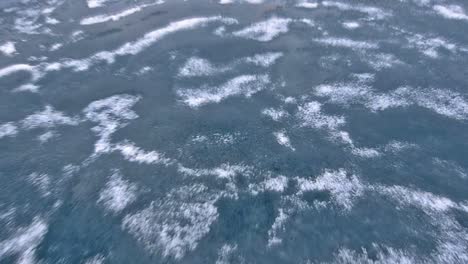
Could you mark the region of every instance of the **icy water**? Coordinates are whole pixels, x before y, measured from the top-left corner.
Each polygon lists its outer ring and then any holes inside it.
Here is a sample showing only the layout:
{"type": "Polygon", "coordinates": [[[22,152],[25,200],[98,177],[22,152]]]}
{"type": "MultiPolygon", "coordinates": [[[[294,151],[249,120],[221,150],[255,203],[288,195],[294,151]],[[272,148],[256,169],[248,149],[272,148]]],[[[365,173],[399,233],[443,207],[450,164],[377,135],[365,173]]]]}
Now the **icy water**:
{"type": "Polygon", "coordinates": [[[1,0],[0,5],[0,263],[214,263],[218,264],[237,263],[468,263],[468,3],[463,0],[331,1],[192,0],[184,1],[76,0],[1,0]]]}

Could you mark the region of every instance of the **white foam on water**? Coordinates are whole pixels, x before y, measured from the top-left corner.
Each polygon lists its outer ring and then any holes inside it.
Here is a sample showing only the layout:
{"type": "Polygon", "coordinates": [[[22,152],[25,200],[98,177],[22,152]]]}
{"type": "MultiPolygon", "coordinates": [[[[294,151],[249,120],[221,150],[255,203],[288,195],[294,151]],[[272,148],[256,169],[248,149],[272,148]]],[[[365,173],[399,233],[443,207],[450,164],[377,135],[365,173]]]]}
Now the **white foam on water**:
{"type": "Polygon", "coordinates": [[[139,116],[131,109],[141,98],[138,96],[123,94],[121,95],[116,95],[103,99],[98,100],[91,103],[83,110],[86,118],[91,121],[99,124],[93,128],[93,131],[97,133],[99,137],[98,141],[95,144],[95,154],[106,153],[112,151],[110,140],[111,135],[119,129],[126,126],[128,121],[135,119],[139,116]]]}
{"type": "Polygon", "coordinates": [[[57,136],[57,133],[56,133],[52,131],[47,131],[43,133],[44,134],[39,135],[37,139],[42,143],[44,143],[57,136]]]}
{"type": "Polygon", "coordinates": [[[18,133],[18,129],[16,125],[14,123],[10,122],[8,122],[0,125],[0,139],[4,137],[10,136],[14,136],[18,133]]]}
{"type": "Polygon", "coordinates": [[[342,25],[344,28],[352,30],[357,28],[361,27],[360,23],[355,21],[345,21],[347,22],[343,22],[342,25]]]}
{"type": "Polygon", "coordinates": [[[270,82],[268,75],[241,75],[230,80],[218,87],[208,87],[200,89],[186,89],[177,91],[178,96],[181,97],[182,102],[193,108],[196,108],[209,103],[218,103],[230,97],[237,96],[243,96],[248,98],[258,92],[267,88],[267,86],[270,82]]]}
{"type": "Polygon", "coordinates": [[[458,5],[433,5],[433,10],[437,12],[440,15],[448,19],[463,20],[468,20],[468,15],[467,15],[462,7],[458,5]]]}
{"type": "Polygon", "coordinates": [[[364,248],[361,249],[362,252],[357,252],[353,250],[346,248],[340,248],[336,254],[335,253],[334,260],[330,263],[355,264],[406,264],[421,263],[416,257],[404,251],[385,246],[386,247],[381,246],[377,248],[374,244],[375,250],[372,251],[377,253],[375,255],[369,256],[366,249],[364,248]]]}
{"type": "Polygon", "coordinates": [[[28,83],[26,84],[21,85],[12,90],[14,91],[12,92],[25,92],[38,93],[40,87],[34,84],[28,83]]]}
{"type": "Polygon", "coordinates": [[[28,116],[20,122],[22,127],[25,129],[46,128],[51,128],[60,125],[67,125],[74,126],[79,124],[80,120],[76,118],[67,116],[63,113],[55,110],[51,105],[47,105],[43,111],[37,112],[28,116]]]}
{"type": "Polygon", "coordinates": [[[268,247],[272,247],[278,245],[282,243],[282,239],[280,238],[278,233],[279,233],[284,230],[284,225],[287,220],[290,216],[286,214],[282,208],[279,208],[277,217],[276,217],[274,222],[268,232],[268,247]]]}
{"type": "Polygon", "coordinates": [[[272,40],[281,34],[289,31],[288,25],[294,20],[288,18],[272,17],[264,21],[258,22],[243,29],[231,33],[235,36],[265,42],[272,40]]]}
{"type": "Polygon", "coordinates": [[[0,260],[1,260],[8,256],[19,255],[18,259],[18,263],[35,263],[35,250],[39,245],[42,241],[48,229],[46,222],[42,218],[36,217],[28,227],[22,227],[17,230],[11,237],[5,240],[0,242],[0,260]]]}
{"type": "Polygon", "coordinates": [[[221,66],[215,65],[206,59],[201,58],[197,57],[190,57],[185,63],[179,70],[178,76],[187,77],[203,76],[207,76],[222,73],[230,70],[231,68],[228,66],[221,66]]]}
{"type": "Polygon", "coordinates": [[[114,172],[109,178],[109,180],[101,191],[99,195],[98,203],[103,205],[107,210],[113,213],[117,213],[121,211],[136,200],[137,196],[137,186],[124,179],[122,175],[118,171],[114,171],[114,172]]]}
{"type": "Polygon", "coordinates": [[[101,264],[105,263],[105,257],[103,255],[99,254],[95,256],[86,260],[84,263],[85,264],[101,264]]]}
{"type": "Polygon", "coordinates": [[[30,183],[37,188],[43,197],[48,197],[51,193],[51,182],[50,177],[48,174],[35,172],[30,174],[27,178],[30,183]]]}
{"type": "Polygon", "coordinates": [[[136,213],[125,216],[122,223],[122,227],[126,230],[145,246],[145,248],[153,254],[158,253],[165,258],[171,257],[177,260],[182,258],[189,252],[194,250],[198,245],[199,241],[209,233],[212,223],[216,221],[218,217],[218,212],[214,204],[218,198],[216,195],[211,195],[207,187],[203,185],[198,184],[190,186],[185,186],[170,192],[165,198],[152,202],[150,206],[136,213]]]}
{"type": "Polygon", "coordinates": [[[169,159],[164,157],[164,155],[156,151],[145,151],[138,147],[134,143],[128,142],[118,143],[112,146],[112,151],[119,151],[124,157],[126,159],[132,162],[135,162],[147,164],[168,164],[172,161],[169,159]]]}
{"type": "Polygon", "coordinates": [[[49,51],[55,51],[61,48],[62,46],[63,48],[63,44],[61,43],[56,43],[52,45],[49,49],[49,51]]]}
{"type": "Polygon", "coordinates": [[[94,16],[85,18],[80,21],[81,26],[82,25],[90,25],[102,23],[112,21],[117,21],[121,19],[141,11],[145,9],[146,7],[154,5],[154,3],[150,4],[145,4],[133,7],[114,14],[109,15],[107,14],[94,16]]]}
{"type": "Polygon", "coordinates": [[[300,106],[299,105],[298,111],[296,115],[302,122],[302,126],[305,126],[320,129],[324,129],[332,131],[336,131],[345,124],[345,118],[341,116],[337,116],[327,115],[321,111],[322,106],[319,102],[313,101],[300,106]]]}
{"type": "Polygon", "coordinates": [[[209,169],[194,169],[188,168],[182,165],[178,165],[178,171],[183,174],[189,176],[201,177],[202,176],[215,176],[222,179],[231,179],[240,174],[245,175],[250,175],[252,168],[248,166],[242,165],[232,165],[228,163],[224,163],[217,167],[209,169]]]}
{"type": "Polygon", "coordinates": [[[247,57],[243,59],[240,60],[243,61],[257,65],[257,66],[268,67],[274,64],[277,60],[283,56],[283,52],[266,52],[268,53],[257,54],[251,57],[247,57]]]}
{"type": "Polygon", "coordinates": [[[184,77],[207,76],[224,73],[234,69],[238,64],[245,63],[253,64],[259,66],[264,67],[268,67],[275,63],[279,58],[283,56],[283,53],[279,52],[266,52],[268,53],[257,54],[253,56],[249,57],[241,58],[234,61],[225,65],[216,65],[210,62],[209,60],[197,57],[192,57],[188,59],[185,63],[179,70],[178,76],[184,77]]]}
{"type": "Polygon", "coordinates": [[[389,186],[377,185],[370,188],[382,195],[389,197],[401,206],[412,207],[419,208],[429,216],[430,223],[437,231],[433,235],[436,242],[436,248],[429,256],[418,257],[420,263],[463,263],[468,261],[468,233],[466,229],[456,220],[454,215],[449,212],[453,210],[461,210],[467,212],[465,205],[466,201],[458,203],[448,198],[424,191],[416,190],[401,186],[389,186]]]}
{"type": "Polygon", "coordinates": [[[149,66],[145,66],[141,68],[136,72],[137,75],[141,75],[140,76],[145,74],[153,70],[153,68],[149,66]]]}
{"type": "Polygon", "coordinates": [[[384,19],[392,15],[391,12],[376,7],[363,5],[359,4],[349,4],[341,2],[331,1],[323,1],[321,4],[326,7],[333,7],[343,11],[355,11],[359,12],[364,13],[371,19],[384,19]]]}
{"type": "Polygon", "coordinates": [[[442,48],[447,50],[452,53],[456,53],[460,50],[458,46],[441,37],[431,37],[416,33],[410,33],[407,39],[410,47],[418,49],[418,51],[427,56],[434,59],[439,57],[439,53],[438,50],[442,48]]]}
{"type": "Polygon", "coordinates": [[[348,176],[346,171],[343,168],[335,171],[331,170],[326,170],[324,173],[313,180],[301,178],[297,178],[299,191],[299,194],[310,191],[329,191],[335,204],[347,211],[351,210],[352,207],[358,197],[362,196],[365,189],[365,187],[356,175],[348,176]]]}
{"type": "Polygon", "coordinates": [[[31,66],[27,64],[19,64],[8,66],[0,70],[0,78],[19,71],[30,71],[32,76],[31,80],[33,83],[43,77],[49,72],[54,71],[58,71],[64,69],[69,68],[77,72],[88,70],[92,66],[98,63],[103,62],[110,64],[114,63],[117,57],[128,55],[136,55],[160,40],[169,35],[181,31],[195,29],[206,25],[211,22],[220,22],[226,24],[232,24],[239,23],[235,19],[218,16],[214,16],[212,17],[197,17],[185,19],[169,23],[167,26],[161,28],[150,32],[144,35],[143,37],[132,42],[127,42],[116,49],[111,51],[100,51],[89,57],[81,59],[69,59],[65,58],[60,60],[60,62],[44,63],[35,66],[31,66]]]}
{"type": "Polygon", "coordinates": [[[12,56],[16,54],[17,52],[16,53],[15,43],[10,41],[9,41],[0,45],[0,52],[4,54],[6,56],[12,56]]]}
{"type": "Polygon", "coordinates": [[[325,37],[323,38],[318,38],[313,40],[316,42],[325,45],[334,47],[343,48],[347,48],[361,50],[372,49],[376,49],[380,46],[376,43],[363,41],[358,41],[346,38],[330,37],[325,37]]]}
{"type": "Polygon", "coordinates": [[[380,70],[393,67],[397,65],[402,65],[403,63],[402,61],[397,58],[393,54],[379,53],[375,54],[366,56],[365,62],[368,64],[377,71],[380,70]]]}
{"type": "Polygon", "coordinates": [[[270,117],[271,119],[275,121],[279,121],[285,117],[289,114],[285,111],[281,109],[269,108],[265,108],[267,109],[263,109],[261,113],[266,116],[270,117]]]}
{"type": "Polygon", "coordinates": [[[293,151],[295,151],[295,149],[292,145],[289,138],[286,133],[285,131],[276,131],[278,132],[274,132],[273,134],[276,139],[277,143],[283,146],[288,148],[293,151]]]}
{"type": "Polygon", "coordinates": [[[460,93],[448,90],[436,89],[432,88],[426,89],[417,89],[410,87],[400,87],[388,93],[375,93],[370,86],[364,83],[337,83],[328,85],[320,85],[315,88],[315,95],[323,97],[328,97],[330,102],[347,106],[353,103],[357,103],[362,104],[373,111],[381,111],[389,108],[402,107],[412,105],[416,105],[430,110],[453,119],[464,120],[468,119],[468,101],[460,93]]]}
{"type": "Polygon", "coordinates": [[[215,263],[216,264],[228,264],[233,263],[229,260],[232,258],[233,258],[233,254],[237,251],[237,244],[232,244],[234,245],[228,244],[224,244],[218,252],[218,257],[215,263]]]}
{"type": "Polygon", "coordinates": [[[375,189],[379,194],[387,196],[393,199],[397,202],[403,205],[417,206],[419,208],[430,214],[434,212],[445,212],[452,209],[460,207],[459,205],[448,198],[441,196],[436,195],[429,192],[422,191],[410,189],[406,187],[400,186],[376,186],[375,189]]]}
{"type": "Polygon", "coordinates": [[[312,9],[314,9],[318,7],[318,3],[316,2],[301,1],[299,2],[294,6],[301,8],[312,9]]]}
{"type": "Polygon", "coordinates": [[[412,149],[416,149],[417,147],[417,145],[412,143],[397,141],[392,141],[390,142],[384,146],[384,150],[387,152],[397,153],[404,150],[412,149]]]}
{"type": "Polygon", "coordinates": [[[282,175],[278,175],[280,176],[273,177],[269,176],[263,181],[257,184],[249,184],[249,192],[253,195],[258,195],[259,193],[270,192],[276,192],[281,193],[286,190],[286,189],[288,185],[288,178],[282,175]]]}
{"type": "Polygon", "coordinates": [[[236,2],[242,3],[255,4],[261,4],[265,1],[263,0],[219,0],[219,4],[232,4],[236,2]]]}
{"type": "Polygon", "coordinates": [[[104,4],[110,0],[87,0],[87,5],[89,8],[93,8],[102,7],[100,6],[106,5],[104,4]]]}
{"type": "Polygon", "coordinates": [[[14,64],[0,69],[0,78],[13,74],[17,72],[25,71],[30,73],[31,75],[31,80],[34,81],[38,80],[41,76],[40,72],[33,66],[32,66],[28,64],[14,64]]]}
{"type": "Polygon", "coordinates": [[[444,160],[437,158],[433,159],[433,163],[446,172],[451,176],[451,175],[455,175],[461,178],[468,178],[468,172],[462,167],[455,162],[454,161],[444,160]]]}
{"type": "Polygon", "coordinates": [[[60,23],[60,21],[54,18],[50,17],[46,17],[45,22],[46,23],[51,25],[55,25],[60,23]]]}
{"type": "Polygon", "coordinates": [[[364,158],[374,158],[378,157],[382,155],[377,149],[371,148],[358,148],[354,147],[353,149],[352,147],[352,154],[364,158]]]}

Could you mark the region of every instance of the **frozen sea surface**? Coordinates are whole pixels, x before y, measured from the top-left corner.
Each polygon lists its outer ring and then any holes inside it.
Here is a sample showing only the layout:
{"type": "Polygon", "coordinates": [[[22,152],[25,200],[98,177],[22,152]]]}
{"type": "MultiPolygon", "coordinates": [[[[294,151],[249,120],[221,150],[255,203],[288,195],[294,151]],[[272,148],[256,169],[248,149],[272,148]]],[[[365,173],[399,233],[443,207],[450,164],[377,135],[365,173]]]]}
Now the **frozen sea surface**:
{"type": "Polygon", "coordinates": [[[298,0],[2,0],[0,10],[0,263],[184,263],[203,264],[298,263],[468,263],[468,2],[460,0],[328,1],[298,0]]]}

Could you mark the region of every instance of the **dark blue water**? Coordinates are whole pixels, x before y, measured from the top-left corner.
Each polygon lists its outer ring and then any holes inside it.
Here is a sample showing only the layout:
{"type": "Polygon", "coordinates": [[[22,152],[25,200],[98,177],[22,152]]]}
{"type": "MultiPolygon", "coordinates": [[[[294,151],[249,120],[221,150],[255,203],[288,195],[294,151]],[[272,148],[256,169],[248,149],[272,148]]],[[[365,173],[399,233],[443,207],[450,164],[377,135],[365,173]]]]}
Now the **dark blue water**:
{"type": "Polygon", "coordinates": [[[0,263],[359,263],[468,263],[468,4],[460,0],[340,1],[279,1],[241,0],[203,1],[28,0],[0,2],[0,263]]]}

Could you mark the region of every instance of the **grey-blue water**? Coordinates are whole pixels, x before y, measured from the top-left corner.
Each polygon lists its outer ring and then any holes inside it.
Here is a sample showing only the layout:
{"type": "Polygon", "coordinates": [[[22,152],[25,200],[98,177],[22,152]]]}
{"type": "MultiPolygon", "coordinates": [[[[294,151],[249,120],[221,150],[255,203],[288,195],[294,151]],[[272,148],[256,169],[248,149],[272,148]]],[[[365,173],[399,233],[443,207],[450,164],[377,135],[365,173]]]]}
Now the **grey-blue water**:
{"type": "Polygon", "coordinates": [[[468,263],[468,2],[460,0],[327,1],[195,0],[138,1],[122,0],[2,0],[0,6],[0,263],[187,263],[202,264],[253,263],[468,263]]]}

